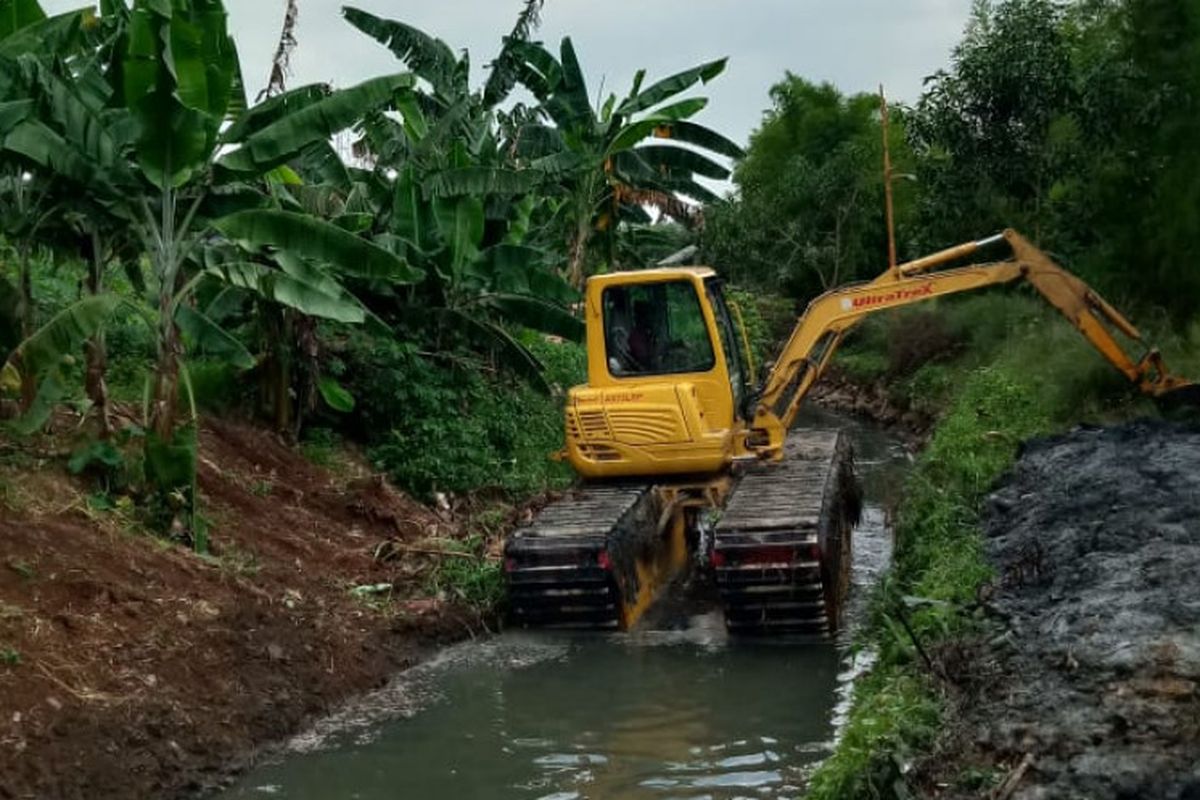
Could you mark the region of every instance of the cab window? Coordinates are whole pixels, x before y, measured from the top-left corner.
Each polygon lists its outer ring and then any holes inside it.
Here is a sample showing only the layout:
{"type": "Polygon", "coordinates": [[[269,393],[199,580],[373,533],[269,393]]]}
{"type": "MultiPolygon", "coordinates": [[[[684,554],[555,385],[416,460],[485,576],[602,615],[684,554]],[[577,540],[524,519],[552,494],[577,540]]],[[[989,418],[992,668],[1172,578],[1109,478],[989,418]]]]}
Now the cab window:
{"type": "Polygon", "coordinates": [[[615,286],[605,289],[602,297],[605,331],[606,355],[610,373],[617,377],[708,372],[715,366],[714,352],[699,299],[691,281],[672,281],[658,283],[615,286]]]}
{"type": "Polygon", "coordinates": [[[747,416],[745,407],[748,396],[748,380],[739,339],[739,332],[735,325],[720,283],[717,279],[710,279],[705,282],[706,291],[717,321],[730,378],[735,408],[743,417],[747,416]]]}

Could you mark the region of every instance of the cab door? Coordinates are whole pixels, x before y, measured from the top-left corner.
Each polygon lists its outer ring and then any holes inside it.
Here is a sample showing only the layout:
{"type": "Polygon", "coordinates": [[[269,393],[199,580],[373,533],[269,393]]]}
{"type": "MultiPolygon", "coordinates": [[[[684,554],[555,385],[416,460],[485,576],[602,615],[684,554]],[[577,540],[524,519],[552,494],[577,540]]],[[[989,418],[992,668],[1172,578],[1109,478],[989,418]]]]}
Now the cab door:
{"type": "Polygon", "coordinates": [[[719,278],[714,277],[705,280],[705,291],[713,311],[719,334],[730,381],[735,417],[740,420],[745,421],[749,419],[752,410],[751,383],[748,366],[742,351],[740,333],[735,324],[723,291],[723,283],[719,278]]]}

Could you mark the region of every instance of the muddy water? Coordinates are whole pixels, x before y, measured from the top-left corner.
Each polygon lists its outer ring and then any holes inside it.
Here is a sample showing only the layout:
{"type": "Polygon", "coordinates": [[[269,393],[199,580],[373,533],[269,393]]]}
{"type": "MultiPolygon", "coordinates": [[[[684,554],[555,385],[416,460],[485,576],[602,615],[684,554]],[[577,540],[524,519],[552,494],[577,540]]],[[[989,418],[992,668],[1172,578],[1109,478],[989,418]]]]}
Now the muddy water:
{"type": "MultiPolygon", "coordinates": [[[[451,648],[441,658],[399,676],[385,691],[364,700],[290,743],[287,754],[250,772],[222,796],[223,800],[274,798],[290,800],[398,800],[402,798],[485,798],[497,800],[573,800],[587,798],[798,798],[807,773],[828,753],[836,735],[853,675],[863,666],[861,655],[856,664],[844,643],[752,642],[727,640],[717,612],[696,615],[674,630],[646,630],[613,636],[513,634],[451,648]]],[[[902,447],[879,429],[825,413],[811,412],[806,425],[845,428],[852,434],[868,500],[864,523],[856,532],[852,618],[861,611],[864,592],[890,560],[891,542],[883,509],[894,494],[908,460],[902,447]]]]}

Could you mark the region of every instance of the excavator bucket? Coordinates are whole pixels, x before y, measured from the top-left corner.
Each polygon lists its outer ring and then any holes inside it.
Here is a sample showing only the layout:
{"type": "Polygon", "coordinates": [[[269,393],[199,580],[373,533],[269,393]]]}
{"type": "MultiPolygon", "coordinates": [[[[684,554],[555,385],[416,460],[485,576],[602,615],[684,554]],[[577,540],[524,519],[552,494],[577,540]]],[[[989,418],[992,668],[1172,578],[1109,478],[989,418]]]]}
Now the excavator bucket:
{"type": "Polygon", "coordinates": [[[1161,409],[1168,412],[1183,411],[1200,412],[1200,384],[1189,383],[1169,390],[1159,395],[1156,400],[1161,409]]]}

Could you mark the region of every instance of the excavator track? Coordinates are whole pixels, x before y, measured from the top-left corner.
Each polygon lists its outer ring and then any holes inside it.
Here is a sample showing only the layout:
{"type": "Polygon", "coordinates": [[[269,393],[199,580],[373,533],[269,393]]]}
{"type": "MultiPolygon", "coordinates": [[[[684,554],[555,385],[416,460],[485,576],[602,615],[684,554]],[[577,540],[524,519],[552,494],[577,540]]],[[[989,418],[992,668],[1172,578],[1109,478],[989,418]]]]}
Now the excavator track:
{"type": "Polygon", "coordinates": [[[858,523],[862,499],[854,477],[852,452],[846,437],[838,431],[795,431],[787,442],[783,462],[753,466],[742,478],[714,531],[712,561],[729,631],[741,634],[793,633],[827,635],[837,632],[840,609],[849,581],[851,529],[858,523]]]}
{"type": "Polygon", "coordinates": [[[515,531],[505,547],[505,567],[508,582],[510,619],[519,626],[600,629],[624,628],[628,594],[637,591],[636,561],[638,549],[653,540],[660,511],[658,494],[648,485],[586,487],[573,492],[543,509],[530,524],[515,531]]]}

